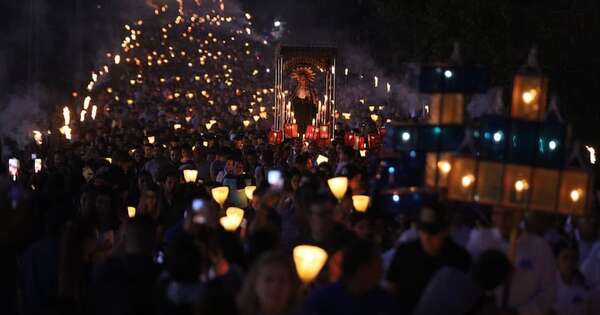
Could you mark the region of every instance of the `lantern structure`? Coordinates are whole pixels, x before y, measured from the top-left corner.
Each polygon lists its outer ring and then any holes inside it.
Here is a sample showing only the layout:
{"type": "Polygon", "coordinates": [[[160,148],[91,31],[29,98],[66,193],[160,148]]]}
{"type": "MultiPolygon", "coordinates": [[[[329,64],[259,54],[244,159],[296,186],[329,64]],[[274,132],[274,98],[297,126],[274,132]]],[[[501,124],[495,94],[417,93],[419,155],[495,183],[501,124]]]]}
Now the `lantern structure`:
{"type": "Polygon", "coordinates": [[[42,159],[40,159],[36,158],[34,161],[34,173],[39,173],[42,169],[42,159]]]}
{"type": "Polygon", "coordinates": [[[195,183],[197,178],[198,172],[197,170],[183,170],[184,179],[186,183],[195,183]]]}
{"type": "Polygon", "coordinates": [[[344,144],[347,146],[354,146],[355,142],[355,136],[354,132],[350,131],[347,131],[344,135],[344,144]]]}
{"type": "Polygon", "coordinates": [[[281,144],[283,141],[283,133],[284,132],[280,131],[271,130],[268,135],[268,140],[269,144],[281,144]]]}
{"type": "Polygon", "coordinates": [[[559,199],[558,204],[559,212],[563,214],[576,215],[583,215],[586,208],[588,198],[587,191],[589,191],[590,183],[589,175],[587,172],[580,170],[565,170],[562,174],[561,183],[559,191],[559,199]]]}
{"type": "Polygon", "coordinates": [[[324,125],[329,126],[327,138],[333,137],[333,127],[335,124],[335,106],[336,102],[335,85],[335,72],[337,49],[328,47],[305,47],[278,45],[275,56],[274,117],[273,130],[279,131],[283,131],[286,124],[293,123],[294,119],[291,103],[293,96],[287,91],[295,91],[295,85],[292,79],[292,74],[299,69],[304,69],[316,75],[310,78],[320,84],[313,84],[322,88],[322,90],[316,90],[313,101],[317,109],[313,125],[319,127],[324,125]]]}
{"type": "Polygon", "coordinates": [[[330,189],[333,194],[338,200],[339,201],[341,201],[345,194],[347,190],[348,186],[348,178],[346,177],[333,177],[335,178],[330,178],[327,182],[330,189]]]}
{"type": "Polygon", "coordinates": [[[297,273],[303,283],[308,284],[312,282],[316,278],[326,262],[328,257],[327,252],[320,247],[308,245],[299,245],[294,248],[293,253],[293,257],[297,273]]]}
{"type": "Polygon", "coordinates": [[[220,206],[222,208],[229,194],[229,187],[227,186],[219,186],[221,187],[216,187],[211,190],[211,193],[213,198],[220,206]]]}
{"type": "Polygon", "coordinates": [[[513,85],[511,116],[515,118],[527,120],[534,120],[538,121],[543,119],[547,108],[547,92],[548,80],[540,71],[537,62],[537,51],[532,49],[528,58],[527,64],[516,74],[513,85]]]}
{"type": "Polygon", "coordinates": [[[486,204],[495,204],[499,203],[502,197],[503,188],[503,184],[502,180],[504,172],[504,165],[500,163],[491,161],[479,161],[477,169],[477,178],[478,180],[476,188],[476,198],[478,202],[486,204]]]}
{"type": "Polygon", "coordinates": [[[154,144],[155,142],[155,137],[153,136],[148,136],[147,139],[149,144],[154,144]]]}
{"type": "Polygon", "coordinates": [[[318,133],[314,125],[308,125],[304,136],[305,140],[310,141],[317,140],[318,138],[318,133]]]}
{"type": "Polygon", "coordinates": [[[356,211],[359,212],[366,212],[368,208],[370,200],[370,197],[365,195],[353,195],[352,197],[353,205],[356,211]]]}
{"type": "Polygon", "coordinates": [[[506,168],[504,175],[504,191],[502,203],[504,206],[525,208],[529,202],[530,197],[530,193],[532,169],[530,166],[526,166],[509,164],[506,168]]]}

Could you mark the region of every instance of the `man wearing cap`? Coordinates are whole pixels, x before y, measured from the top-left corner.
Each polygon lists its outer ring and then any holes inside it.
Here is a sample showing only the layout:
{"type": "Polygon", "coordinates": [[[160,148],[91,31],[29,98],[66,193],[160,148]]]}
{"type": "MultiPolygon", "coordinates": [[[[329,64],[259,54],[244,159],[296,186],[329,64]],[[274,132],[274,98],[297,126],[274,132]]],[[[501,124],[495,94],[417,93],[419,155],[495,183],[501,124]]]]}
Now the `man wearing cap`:
{"type": "Polygon", "coordinates": [[[421,210],[417,221],[419,239],[402,244],[397,249],[389,269],[387,277],[401,304],[412,312],[419,300],[423,291],[434,274],[441,268],[446,266],[455,268],[462,271],[467,272],[471,263],[471,258],[467,251],[455,243],[449,236],[449,220],[445,208],[441,205],[435,205],[430,207],[425,207],[421,210]]]}

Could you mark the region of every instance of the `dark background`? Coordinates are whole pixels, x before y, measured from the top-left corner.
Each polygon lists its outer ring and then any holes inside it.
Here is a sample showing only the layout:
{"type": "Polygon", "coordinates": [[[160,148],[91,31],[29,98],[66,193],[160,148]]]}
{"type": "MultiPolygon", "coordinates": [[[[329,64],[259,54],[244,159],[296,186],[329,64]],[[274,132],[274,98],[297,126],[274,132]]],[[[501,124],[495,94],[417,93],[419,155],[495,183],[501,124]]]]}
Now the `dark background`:
{"type": "MultiPolygon", "coordinates": [[[[350,46],[361,47],[390,76],[400,77],[406,62],[433,62],[446,60],[451,53],[453,41],[460,41],[464,63],[484,65],[490,67],[492,84],[505,87],[505,95],[510,89],[514,73],[525,61],[530,47],[534,44],[538,46],[540,63],[550,77],[551,94],[557,94],[563,114],[573,124],[575,135],[587,142],[600,143],[600,129],[594,127],[600,116],[597,95],[600,90],[600,55],[598,50],[600,35],[600,3],[594,0],[548,0],[544,1],[522,0],[504,1],[458,0],[239,0],[242,9],[253,14],[258,29],[269,32],[275,19],[286,22],[284,40],[334,44],[340,47],[350,46]]],[[[114,49],[119,43],[123,24],[149,13],[144,0],[23,0],[0,3],[0,86],[0,101],[8,95],[25,93],[36,84],[45,91],[44,107],[50,109],[69,100],[70,93],[81,88],[89,78],[89,74],[101,54],[114,49]]]]}

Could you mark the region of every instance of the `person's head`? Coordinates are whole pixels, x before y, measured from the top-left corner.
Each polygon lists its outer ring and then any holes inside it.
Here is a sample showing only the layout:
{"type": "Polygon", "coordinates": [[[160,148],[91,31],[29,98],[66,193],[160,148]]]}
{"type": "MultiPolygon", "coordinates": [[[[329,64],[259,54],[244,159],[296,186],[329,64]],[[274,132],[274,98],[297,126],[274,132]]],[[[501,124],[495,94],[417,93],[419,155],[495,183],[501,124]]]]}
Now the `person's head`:
{"type": "Polygon", "coordinates": [[[355,152],[353,148],[348,146],[342,146],[339,153],[339,161],[342,162],[351,162],[354,158],[355,152]]]}
{"type": "Polygon", "coordinates": [[[180,148],[176,147],[174,147],[170,150],[169,155],[169,157],[171,161],[176,163],[180,162],[181,158],[181,152],[180,148]]]}
{"type": "Polygon", "coordinates": [[[299,287],[299,281],[292,264],[288,256],[273,252],[269,252],[260,257],[253,266],[248,274],[238,297],[238,307],[242,313],[254,315],[259,314],[266,314],[271,315],[280,314],[284,314],[289,311],[294,306],[299,287]]]}
{"type": "Polygon", "coordinates": [[[180,173],[177,171],[172,171],[167,173],[162,185],[163,190],[167,193],[172,193],[175,189],[179,183],[180,177],[180,173]]]}
{"type": "Polygon", "coordinates": [[[355,294],[360,294],[365,293],[377,287],[383,273],[381,254],[376,245],[369,240],[358,240],[353,242],[343,250],[342,267],[342,278],[355,294]]]}
{"type": "Polygon", "coordinates": [[[154,153],[153,146],[150,144],[145,144],[143,148],[143,154],[144,158],[149,159],[153,158],[154,153]]]}
{"type": "Polygon", "coordinates": [[[557,264],[557,268],[562,277],[571,279],[578,274],[579,252],[576,242],[573,240],[562,240],[555,246],[555,252],[557,264]]]}
{"type": "Polygon", "coordinates": [[[352,230],[356,236],[360,239],[369,239],[372,233],[372,225],[370,219],[366,213],[358,212],[353,212],[350,217],[351,227],[352,225],[352,230]]]}
{"type": "Polygon", "coordinates": [[[471,277],[480,287],[483,291],[491,291],[507,281],[512,270],[512,266],[506,255],[500,251],[496,250],[486,250],[476,260],[471,271],[471,277]]]}
{"type": "Polygon", "coordinates": [[[227,157],[225,165],[225,172],[228,174],[234,174],[235,170],[235,159],[232,157],[227,157]]]}
{"type": "Polygon", "coordinates": [[[512,231],[517,227],[520,221],[522,215],[520,212],[512,211],[508,209],[500,208],[494,208],[492,215],[492,222],[494,227],[497,228],[500,233],[505,240],[509,239],[512,231]]]}
{"type": "Polygon", "coordinates": [[[139,254],[148,256],[152,255],[154,249],[156,237],[156,228],[153,219],[144,215],[140,215],[128,220],[125,226],[125,251],[130,254],[139,254]]]}
{"type": "Polygon", "coordinates": [[[297,155],[294,161],[294,167],[298,169],[301,172],[305,171],[308,167],[308,162],[309,158],[307,154],[302,153],[302,154],[297,155]]]}
{"type": "Polygon", "coordinates": [[[158,202],[159,194],[159,189],[155,184],[150,184],[145,186],[141,193],[138,208],[139,213],[153,217],[154,219],[158,218],[159,212],[158,202]]]}
{"type": "Polygon", "coordinates": [[[315,197],[309,207],[309,212],[310,210],[308,221],[313,238],[318,241],[322,241],[323,239],[331,229],[333,224],[333,220],[334,210],[336,203],[335,199],[327,195],[321,195],[315,197]]]}
{"type": "Polygon", "coordinates": [[[429,256],[436,256],[439,254],[447,239],[449,234],[449,225],[447,213],[445,207],[439,203],[431,206],[426,206],[421,209],[417,222],[419,238],[423,249],[429,256]]]}
{"type": "Polygon", "coordinates": [[[245,166],[243,162],[240,160],[236,160],[234,166],[234,174],[239,176],[243,174],[245,170],[245,166]]]}
{"type": "Polygon", "coordinates": [[[183,283],[190,283],[197,282],[203,270],[206,266],[207,262],[206,258],[199,249],[195,242],[193,237],[187,234],[183,234],[172,241],[166,249],[165,262],[166,269],[175,281],[183,283]]]}
{"type": "Polygon", "coordinates": [[[107,189],[101,189],[97,191],[95,201],[95,211],[96,217],[102,225],[111,224],[116,217],[116,210],[114,207],[113,193],[107,189]]]}

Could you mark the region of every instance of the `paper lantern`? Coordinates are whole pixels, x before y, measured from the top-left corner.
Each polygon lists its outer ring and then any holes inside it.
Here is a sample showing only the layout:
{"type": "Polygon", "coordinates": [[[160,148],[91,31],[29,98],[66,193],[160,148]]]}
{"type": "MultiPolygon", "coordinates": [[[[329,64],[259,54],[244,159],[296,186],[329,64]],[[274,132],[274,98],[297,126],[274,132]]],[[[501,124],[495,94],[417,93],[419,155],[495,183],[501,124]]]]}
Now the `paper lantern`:
{"type": "Polygon", "coordinates": [[[367,151],[365,150],[359,150],[359,152],[360,156],[364,158],[365,156],[366,158],[366,155],[367,151]]]}
{"type": "Polygon", "coordinates": [[[234,207],[228,207],[226,211],[226,215],[229,217],[234,217],[240,219],[240,221],[243,219],[244,215],[244,210],[240,208],[234,207]]]}
{"type": "Polygon", "coordinates": [[[256,189],[256,186],[254,186],[250,185],[252,186],[246,186],[244,189],[245,194],[248,200],[252,200],[253,198],[253,194],[256,189]]]}
{"type": "Polygon", "coordinates": [[[250,125],[250,121],[248,120],[243,120],[242,123],[245,128],[246,128],[250,125]]]}
{"type": "Polygon", "coordinates": [[[318,275],[328,258],[326,251],[319,247],[308,245],[299,245],[294,248],[293,253],[293,257],[297,273],[303,283],[308,284],[312,282],[318,275]]]}
{"type": "Polygon", "coordinates": [[[271,130],[268,135],[268,140],[269,144],[281,144],[283,140],[283,134],[281,131],[277,131],[271,130]]]}
{"type": "Polygon", "coordinates": [[[373,120],[375,123],[378,122],[379,118],[379,115],[375,114],[371,114],[370,116],[371,120],[373,120]]]}
{"type": "Polygon", "coordinates": [[[542,120],[546,111],[546,96],[548,81],[546,77],[538,73],[529,72],[527,73],[520,73],[515,76],[513,89],[511,115],[514,118],[529,120],[542,120]]]}
{"type": "Polygon", "coordinates": [[[173,126],[175,131],[181,129],[182,128],[181,124],[174,124],[174,126],[173,126]]]}
{"type": "Polygon", "coordinates": [[[370,200],[370,197],[365,195],[353,195],[352,197],[353,205],[356,211],[359,212],[366,212],[368,208],[370,200]]]}
{"type": "Polygon", "coordinates": [[[131,218],[135,217],[136,213],[136,208],[134,207],[129,206],[128,208],[127,206],[127,213],[129,218],[131,218]]]}
{"type": "Polygon", "coordinates": [[[429,117],[428,124],[462,124],[464,119],[464,98],[463,94],[453,93],[447,94],[433,94],[430,99],[430,101],[425,110],[429,117]]]}
{"type": "Polygon", "coordinates": [[[386,129],[383,125],[382,127],[379,127],[378,130],[379,134],[382,139],[385,137],[386,133],[386,129]]]}
{"type": "Polygon", "coordinates": [[[354,146],[355,144],[355,136],[354,132],[350,131],[346,131],[344,135],[344,144],[347,146],[354,146]]]}
{"type": "Polygon", "coordinates": [[[322,163],[325,163],[329,161],[328,157],[324,156],[319,154],[316,160],[318,166],[319,165],[322,163]]]}
{"type": "Polygon", "coordinates": [[[227,186],[219,186],[221,187],[216,187],[211,190],[212,196],[215,201],[222,207],[223,207],[225,201],[226,201],[229,194],[229,187],[227,186]]]}
{"type": "Polygon", "coordinates": [[[112,164],[112,158],[107,157],[105,158],[104,159],[110,164],[112,164]]]}
{"type": "Polygon", "coordinates": [[[183,172],[184,178],[186,183],[195,183],[197,178],[198,172],[197,170],[183,170],[183,172]]]}
{"type": "Polygon", "coordinates": [[[358,150],[366,150],[366,141],[364,136],[359,136],[355,137],[356,141],[355,142],[354,148],[358,150]]]}
{"type": "Polygon", "coordinates": [[[296,138],[299,136],[298,131],[298,125],[296,124],[286,124],[284,128],[285,132],[285,137],[288,138],[296,138]]]}
{"type": "Polygon", "coordinates": [[[340,201],[344,196],[347,190],[348,186],[348,178],[346,177],[333,177],[335,178],[331,178],[327,181],[330,189],[334,196],[340,201]]]}
{"type": "Polygon", "coordinates": [[[381,145],[381,138],[379,134],[377,133],[369,133],[368,136],[368,145],[369,149],[376,149],[380,147],[381,145]]]}
{"type": "Polygon", "coordinates": [[[319,137],[318,136],[316,129],[314,125],[308,125],[306,129],[305,136],[305,140],[315,140],[319,137]]]}
{"type": "Polygon", "coordinates": [[[151,136],[147,137],[147,139],[149,144],[154,144],[155,142],[155,138],[154,136],[151,136]]]}
{"type": "Polygon", "coordinates": [[[582,170],[564,170],[562,173],[561,183],[559,193],[559,211],[561,214],[578,215],[583,215],[586,209],[588,195],[587,193],[589,185],[589,174],[582,170]]]}
{"type": "Polygon", "coordinates": [[[329,126],[327,125],[321,125],[319,128],[319,138],[322,139],[329,139],[330,137],[329,130],[329,126]]]}
{"type": "Polygon", "coordinates": [[[475,178],[476,170],[476,163],[474,159],[470,157],[454,157],[451,162],[451,170],[448,176],[448,198],[463,201],[470,201],[473,199],[476,177],[475,178]]]}
{"type": "Polygon", "coordinates": [[[42,161],[43,160],[35,158],[37,159],[34,160],[34,173],[37,173],[41,171],[42,167],[42,161]]]}
{"type": "Polygon", "coordinates": [[[242,221],[243,220],[235,217],[225,216],[220,218],[219,222],[226,231],[231,232],[235,232],[241,224],[242,221]]]}

